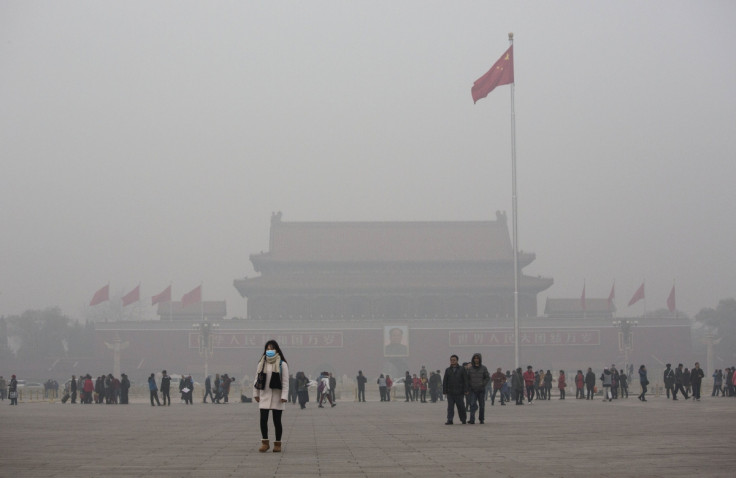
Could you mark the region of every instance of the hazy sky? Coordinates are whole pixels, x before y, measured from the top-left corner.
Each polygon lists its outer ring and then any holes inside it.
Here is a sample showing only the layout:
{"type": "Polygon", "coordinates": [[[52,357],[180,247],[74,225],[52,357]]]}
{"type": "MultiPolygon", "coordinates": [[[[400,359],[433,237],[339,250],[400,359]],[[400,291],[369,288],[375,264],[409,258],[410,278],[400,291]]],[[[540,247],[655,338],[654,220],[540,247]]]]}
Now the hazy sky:
{"type": "Polygon", "coordinates": [[[245,315],[245,302],[232,285],[234,278],[254,275],[248,255],[267,250],[271,212],[282,211],[284,221],[416,221],[493,220],[497,209],[511,212],[510,86],[501,86],[474,106],[469,90],[508,47],[508,32],[514,32],[520,248],[538,255],[524,273],[554,277],[555,284],[539,296],[540,312],[547,297],[579,297],[585,280],[587,297],[607,297],[615,279],[619,315],[644,313],[644,304],[625,307],[633,292],[646,279],[647,310],[662,308],[675,280],[678,308],[691,315],[736,294],[736,190],[736,1],[503,2],[385,1],[358,2],[2,1],[0,6],[0,316],[57,305],[69,316],[84,317],[94,291],[109,282],[113,301],[140,283],[144,316],[153,316],[150,298],[172,284],[175,301],[202,282],[205,300],[228,300],[228,317],[245,315]]]}

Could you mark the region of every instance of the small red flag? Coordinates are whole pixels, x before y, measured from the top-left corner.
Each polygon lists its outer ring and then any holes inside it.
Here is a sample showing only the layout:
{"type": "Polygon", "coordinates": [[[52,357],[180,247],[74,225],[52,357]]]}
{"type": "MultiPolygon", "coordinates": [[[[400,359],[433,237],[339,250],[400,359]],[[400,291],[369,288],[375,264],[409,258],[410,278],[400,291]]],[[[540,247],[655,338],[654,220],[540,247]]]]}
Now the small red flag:
{"type": "Polygon", "coordinates": [[[140,301],[140,284],[137,287],[124,296],[122,298],[122,306],[124,307],[131,304],[140,301]]]}
{"type": "Polygon", "coordinates": [[[514,82],[513,49],[513,44],[491,68],[487,73],[474,82],[471,92],[474,103],[481,99],[486,97],[492,90],[501,85],[510,84],[514,82]]]}
{"type": "Polygon", "coordinates": [[[639,301],[645,298],[644,286],[644,282],[639,288],[634,294],[628,304],[628,306],[630,306],[639,301]]]}
{"type": "Polygon", "coordinates": [[[608,302],[609,308],[612,308],[613,306],[613,302],[615,298],[615,281],[614,281],[608,298],[608,302]]]}
{"type": "Polygon", "coordinates": [[[675,287],[673,284],[673,286],[667,300],[667,306],[670,312],[674,313],[676,309],[675,291],[675,287]]]}
{"type": "Polygon", "coordinates": [[[97,291],[94,295],[89,305],[93,306],[98,304],[109,300],[109,284],[108,284],[97,291]]]}
{"type": "Polygon", "coordinates": [[[159,294],[152,297],[152,305],[156,305],[158,303],[163,303],[170,302],[171,300],[171,285],[159,294]]]}
{"type": "Polygon", "coordinates": [[[201,302],[201,285],[191,291],[183,295],[181,301],[183,307],[184,307],[197,303],[201,302]]]}

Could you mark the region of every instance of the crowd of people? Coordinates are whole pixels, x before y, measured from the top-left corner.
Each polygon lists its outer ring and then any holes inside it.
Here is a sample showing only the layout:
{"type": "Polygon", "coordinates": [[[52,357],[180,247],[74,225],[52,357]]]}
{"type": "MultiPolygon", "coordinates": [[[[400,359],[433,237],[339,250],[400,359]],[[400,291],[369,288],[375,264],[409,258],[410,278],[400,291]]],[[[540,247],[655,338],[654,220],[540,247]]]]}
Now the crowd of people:
{"type": "MultiPolygon", "coordinates": [[[[571,377],[563,370],[553,372],[528,366],[525,371],[521,369],[503,371],[499,366],[492,374],[483,364],[481,354],[474,354],[469,362],[453,364],[443,373],[439,370],[429,372],[423,364],[418,373],[405,372],[404,376],[395,381],[387,374],[380,374],[376,381],[381,402],[387,402],[402,396],[405,402],[425,403],[442,401],[457,388],[454,384],[455,367],[460,367],[467,382],[463,387],[465,409],[469,412],[475,408],[481,418],[486,400],[493,405],[498,401],[501,406],[513,401],[516,405],[530,404],[535,401],[552,399],[554,389],[557,399],[566,400],[568,390],[575,390],[575,399],[591,400],[600,393],[606,401],[629,397],[629,385],[637,378],[641,388],[636,398],[645,402],[649,383],[648,373],[644,364],[635,372],[632,367],[618,369],[613,363],[598,376],[589,367],[584,371],[580,369],[571,377]]],[[[131,382],[124,372],[119,379],[110,374],[93,377],[89,374],[78,377],[74,376],[65,384],[63,402],[91,404],[128,404],[131,382]]],[[[316,403],[321,409],[327,401],[333,408],[336,404],[337,379],[325,370],[313,382],[302,370],[295,375],[288,375],[289,390],[287,401],[304,409],[310,400],[309,386],[316,386],[316,403]]],[[[678,396],[687,399],[700,400],[704,372],[697,361],[692,368],[667,364],[661,381],[667,398],[678,400],[678,396]]],[[[233,378],[224,373],[205,378],[203,402],[207,403],[208,396],[213,404],[228,403],[233,378]]],[[[151,405],[170,405],[171,376],[163,369],[158,384],[154,372],[147,378],[151,405]]],[[[736,366],[717,370],[712,374],[713,384],[711,396],[736,396],[736,366]]],[[[18,383],[14,375],[9,382],[0,375],[0,399],[10,398],[13,404],[17,404],[18,383]]],[[[178,380],[179,392],[184,403],[193,405],[194,383],[190,374],[178,380]]],[[[364,402],[368,379],[361,370],[355,378],[358,402],[364,402]]],[[[59,384],[51,379],[44,383],[45,399],[59,384]]],[[[251,402],[245,395],[241,395],[241,401],[251,402]]]]}

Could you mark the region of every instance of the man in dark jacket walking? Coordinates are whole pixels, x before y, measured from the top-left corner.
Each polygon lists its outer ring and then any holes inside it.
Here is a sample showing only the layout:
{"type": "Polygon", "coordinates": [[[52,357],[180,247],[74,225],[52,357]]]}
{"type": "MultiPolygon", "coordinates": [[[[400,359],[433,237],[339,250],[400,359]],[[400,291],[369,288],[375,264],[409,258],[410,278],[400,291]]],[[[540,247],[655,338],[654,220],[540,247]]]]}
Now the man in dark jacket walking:
{"type": "Polygon", "coordinates": [[[695,400],[699,401],[700,399],[701,384],[704,376],[704,372],[700,367],[698,362],[694,362],[696,363],[691,371],[691,377],[690,377],[692,389],[692,395],[695,400]]]}
{"type": "Polygon", "coordinates": [[[447,418],[446,425],[453,425],[454,409],[456,406],[461,423],[466,424],[466,413],[464,401],[464,397],[468,392],[468,378],[465,369],[459,365],[459,361],[458,356],[453,354],[450,358],[450,366],[445,371],[443,379],[443,394],[447,396],[447,418]]]}
{"type": "Polygon", "coordinates": [[[683,376],[683,364],[680,363],[674,373],[675,378],[675,382],[673,394],[673,400],[677,400],[677,393],[679,389],[686,400],[690,399],[684,387],[683,376]]]}
{"type": "Polygon", "coordinates": [[[472,357],[470,366],[468,369],[468,379],[470,403],[470,417],[469,424],[475,424],[475,414],[477,409],[480,424],[484,424],[485,396],[485,390],[491,378],[486,366],[482,365],[482,357],[480,353],[475,353],[472,357]]]}

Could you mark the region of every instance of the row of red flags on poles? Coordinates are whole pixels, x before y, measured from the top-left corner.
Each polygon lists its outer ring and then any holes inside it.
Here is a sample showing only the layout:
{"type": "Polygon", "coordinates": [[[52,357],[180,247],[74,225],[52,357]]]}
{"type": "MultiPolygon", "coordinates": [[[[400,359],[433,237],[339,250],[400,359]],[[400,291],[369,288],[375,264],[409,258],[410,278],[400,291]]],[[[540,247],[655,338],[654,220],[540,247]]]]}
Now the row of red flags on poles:
{"type": "MultiPolygon", "coordinates": [[[[645,283],[643,282],[633,295],[627,305],[630,306],[645,298],[645,283]]],[[[674,313],[676,309],[675,286],[673,286],[666,302],[668,310],[672,313],[674,313]]],[[[612,307],[615,296],[615,282],[612,286],[608,299],[609,307],[612,307]]],[[[583,310],[586,310],[586,288],[584,283],[584,285],[581,297],[581,305],[583,310]]]]}
{"type": "MultiPolygon", "coordinates": [[[[202,298],[202,285],[201,284],[182,296],[181,303],[183,307],[201,302],[202,298]]],[[[94,295],[89,305],[93,306],[109,300],[109,283],[98,290],[94,295]]],[[[140,284],[122,297],[122,306],[124,307],[140,301],[140,284]]],[[[152,305],[163,303],[171,302],[171,284],[159,294],[152,296],[152,305]]]]}

